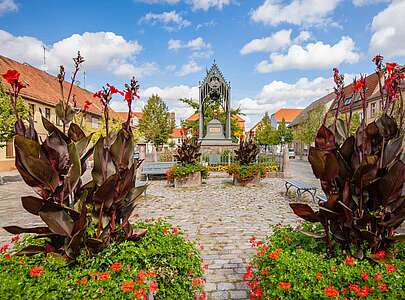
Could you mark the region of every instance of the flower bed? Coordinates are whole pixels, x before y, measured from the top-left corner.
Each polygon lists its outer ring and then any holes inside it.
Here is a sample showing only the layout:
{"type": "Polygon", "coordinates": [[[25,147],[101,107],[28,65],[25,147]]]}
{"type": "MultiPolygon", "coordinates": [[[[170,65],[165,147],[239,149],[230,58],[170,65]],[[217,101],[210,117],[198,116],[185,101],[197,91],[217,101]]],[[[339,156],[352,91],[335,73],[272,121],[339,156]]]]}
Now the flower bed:
{"type": "MultiPolygon", "coordinates": [[[[301,232],[293,230],[289,227],[275,227],[273,235],[264,243],[253,237],[250,241],[253,247],[257,248],[257,253],[252,259],[243,278],[251,289],[250,299],[366,299],[405,299],[405,283],[403,279],[405,274],[405,245],[401,243],[397,244],[394,249],[386,253],[382,251],[372,254],[368,252],[365,259],[359,260],[338,250],[334,256],[328,257],[326,253],[327,246],[319,240],[305,235],[301,232]]],[[[314,225],[303,224],[306,232],[316,229],[314,225]]]]}
{"type": "MultiPolygon", "coordinates": [[[[0,294],[2,299],[58,299],[63,295],[63,299],[145,299],[150,292],[157,299],[204,299],[205,295],[202,291],[203,277],[202,261],[199,252],[193,243],[186,240],[178,229],[162,221],[147,223],[136,223],[135,227],[148,229],[146,236],[137,242],[127,241],[120,244],[113,244],[94,257],[87,256],[84,250],[74,263],[68,262],[54,254],[38,254],[34,256],[12,256],[13,251],[2,245],[0,257],[0,294]]],[[[31,245],[33,240],[31,235],[14,243],[14,250],[22,249],[27,244],[31,245]]]]}
{"type": "MultiPolygon", "coordinates": [[[[200,178],[199,183],[201,186],[201,178],[207,178],[208,176],[208,172],[206,168],[202,165],[198,163],[181,163],[172,167],[166,174],[167,181],[171,184],[175,184],[175,180],[186,181],[188,177],[195,179],[194,178],[193,174],[198,173],[202,175],[198,178],[200,178]]],[[[184,183],[185,186],[188,183],[184,183]]]]}

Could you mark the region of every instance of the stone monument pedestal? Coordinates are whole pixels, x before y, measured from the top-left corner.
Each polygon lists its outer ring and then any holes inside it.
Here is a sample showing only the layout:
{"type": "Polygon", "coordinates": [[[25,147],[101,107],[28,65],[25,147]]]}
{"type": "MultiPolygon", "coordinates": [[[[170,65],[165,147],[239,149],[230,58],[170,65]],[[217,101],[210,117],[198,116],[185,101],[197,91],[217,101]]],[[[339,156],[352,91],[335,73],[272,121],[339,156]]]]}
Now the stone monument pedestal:
{"type": "Polygon", "coordinates": [[[207,132],[204,138],[201,139],[201,151],[203,155],[208,153],[209,154],[220,154],[226,150],[234,151],[239,146],[231,141],[233,140],[225,138],[223,127],[220,121],[215,118],[208,123],[207,128],[207,132]]]}

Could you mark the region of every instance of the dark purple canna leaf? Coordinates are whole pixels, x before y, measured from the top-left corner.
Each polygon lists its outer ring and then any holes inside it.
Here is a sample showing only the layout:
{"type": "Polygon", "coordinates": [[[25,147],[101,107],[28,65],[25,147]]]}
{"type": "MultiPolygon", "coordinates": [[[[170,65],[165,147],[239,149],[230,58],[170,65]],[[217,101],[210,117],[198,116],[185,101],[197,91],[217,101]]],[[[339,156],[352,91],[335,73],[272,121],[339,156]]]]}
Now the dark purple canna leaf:
{"type": "Polygon", "coordinates": [[[50,230],[54,233],[64,236],[71,237],[74,225],[73,219],[62,209],[58,210],[49,208],[43,209],[39,212],[39,215],[43,221],[47,224],[50,230]]]}
{"type": "Polygon", "coordinates": [[[36,227],[24,228],[17,226],[5,226],[7,227],[3,227],[3,229],[12,234],[32,233],[39,234],[46,234],[51,233],[50,229],[47,227],[36,227]]]}
{"type": "Polygon", "coordinates": [[[339,164],[337,159],[334,153],[329,151],[323,150],[319,150],[313,147],[310,147],[308,159],[310,163],[315,176],[320,179],[325,181],[329,181],[335,179],[339,172],[339,164]]]}
{"type": "Polygon", "coordinates": [[[385,145],[383,159],[383,163],[382,167],[386,168],[387,167],[392,164],[394,160],[398,157],[402,151],[403,147],[403,136],[400,136],[400,137],[389,140],[387,144],[385,145]]]}
{"type": "Polygon", "coordinates": [[[133,229],[132,233],[133,234],[128,237],[128,240],[134,241],[138,240],[143,237],[147,234],[147,230],[145,229],[133,229]]]}
{"type": "Polygon", "coordinates": [[[111,147],[112,159],[117,169],[118,170],[122,170],[128,168],[129,164],[132,159],[133,149],[133,140],[132,133],[125,130],[126,129],[121,129],[118,134],[114,142],[111,147]]]}
{"type": "Polygon", "coordinates": [[[100,204],[103,203],[105,208],[110,208],[114,200],[115,192],[116,194],[115,189],[117,184],[118,176],[119,175],[115,174],[107,178],[107,179],[98,189],[95,193],[93,199],[95,202],[100,204]]]}
{"type": "Polygon", "coordinates": [[[44,117],[42,117],[42,121],[43,125],[48,132],[49,135],[53,135],[54,134],[63,139],[66,144],[70,143],[71,141],[69,137],[67,136],[52,123],[44,117]]]}
{"type": "Polygon", "coordinates": [[[339,151],[344,159],[346,160],[344,161],[350,162],[353,154],[354,150],[355,139],[354,136],[349,136],[344,142],[340,148],[339,151]]]}
{"type": "Polygon", "coordinates": [[[405,180],[405,164],[401,161],[397,161],[388,171],[388,173],[379,180],[378,185],[378,190],[385,206],[386,206],[397,200],[400,196],[402,191],[405,180]]]}
{"type": "Polygon", "coordinates": [[[41,246],[34,245],[30,245],[22,249],[16,253],[14,254],[17,256],[29,256],[45,252],[45,247],[41,246]]]}
{"type": "Polygon", "coordinates": [[[76,146],[73,142],[68,145],[69,158],[70,164],[70,168],[67,175],[67,180],[64,182],[68,184],[65,186],[67,191],[71,192],[75,189],[78,182],[82,174],[81,167],[81,163],[79,154],[77,151],[76,146]]]}
{"type": "Polygon", "coordinates": [[[85,138],[86,138],[86,136],[82,129],[76,124],[75,123],[71,123],[69,127],[68,134],[68,136],[72,141],[77,142],[85,138]]]}
{"type": "Polygon", "coordinates": [[[335,137],[331,130],[326,127],[327,126],[322,125],[320,129],[318,131],[317,135],[315,139],[315,147],[321,150],[330,151],[335,150],[336,148],[336,144],[335,137]]]}
{"type": "Polygon", "coordinates": [[[398,127],[395,120],[391,117],[386,114],[383,114],[375,123],[379,130],[381,135],[383,136],[386,141],[387,141],[391,139],[397,135],[398,131],[398,127]]]}
{"type": "Polygon", "coordinates": [[[22,206],[29,212],[32,214],[37,215],[39,215],[38,214],[40,210],[43,206],[45,202],[49,202],[46,200],[45,200],[31,196],[26,196],[21,198],[22,202],[22,206]]]}
{"type": "Polygon", "coordinates": [[[289,203],[290,207],[293,209],[294,213],[305,220],[306,220],[310,222],[320,222],[320,218],[319,217],[313,210],[309,205],[302,203],[289,203]]]}

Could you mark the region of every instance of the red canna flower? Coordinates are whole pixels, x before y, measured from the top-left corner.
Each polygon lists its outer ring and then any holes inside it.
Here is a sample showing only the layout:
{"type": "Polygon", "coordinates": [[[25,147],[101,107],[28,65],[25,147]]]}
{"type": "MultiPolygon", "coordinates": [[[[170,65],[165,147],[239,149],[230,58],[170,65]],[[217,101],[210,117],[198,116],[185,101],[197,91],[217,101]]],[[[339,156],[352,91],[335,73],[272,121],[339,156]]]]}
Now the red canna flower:
{"type": "Polygon", "coordinates": [[[151,294],[152,292],[152,294],[158,291],[158,285],[156,281],[152,281],[149,286],[149,290],[151,294]]]}
{"type": "Polygon", "coordinates": [[[11,238],[11,243],[14,243],[20,240],[20,235],[16,235],[11,238]]]}
{"type": "Polygon", "coordinates": [[[367,279],[368,281],[369,277],[368,273],[363,272],[361,275],[362,280],[366,281],[367,279]]]}
{"type": "Polygon", "coordinates": [[[44,272],[44,268],[41,266],[36,266],[32,268],[31,269],[29,272],[30,277],[38,277],[42,276],[44,272]]]}
{"type": "Polygon", "coordinates": [[[399,66],[397,63],[386,63],[386,70],[389,74],[390,73],[399,66]]]}
{"type": "Polygon", "coordinates": [[[109,278],[110,274],[109,272],[98,272],[97,274],[97,278],[102,281],[106,281],[109,278]]]}
{"type": "Polygon", "coordinates": [[[381,283],[383,284],[379,284],[378,287],[381,293],[382,292],[387,292],[388,290],[388,285],[385,283],[381,283]]]}
{"type": "Polygon", "coordinates": [[[179,233],[179,229],[176,227],[172,227],[172,232],[175,236],[176,235],[179,233]]]}
{"type": "Polygon", "coordinates": [[[84,112],[88,111],[92,104],[92,102],[91,102],[87,100],[86,100],[83,107],[83,111],[86,111],[84,112]]]}
{"type": "Polygon", "coordinates": [[[387,264],[386,269],[387,272],[390,273],[395,272],[396,269],[394,265],[392,264],[387,264]]]}
{"type": "Polygon", "coordinates": [[[130,292],[134,289],[135,285],[133,281],[125,281],[121,286],[121,290],[125,292],[130,292]]]}
{"type": "Polygon", "coordinates": [[[106,84],[110,91],[111,95],[118,93],[122,94],[121,93],[123,92],[120,91],[112,85],[111,85],[107,83],[108,84],[106,84]]]}
{"type": "Polygon", "coordinates": [[[364,82],[361,80],[359,80],[355,79],[353,83],[353,90],[356,92],[358,92],[364,88],[364,82]]]}
{"type": "Polygon", "coordinates": [[[11,255],[9,254],[5,254],[4,256],[5,260],[10,260],[11,259],[11,255]]]}
{"type": "Polygon", "coordinates": [[[2,74],[2,76],[10,85],[14,85],[19,80],[20,74],[17,70],[8,70],[6,73],[2,74]]]}
{"type": "Polygon", "coordinates": [[[345,264],[350,266],[354,266],[354,261],[353,257],[349,256],[347,256],[345,260],[345,264]]]}
{"type": "Polygon", "coordinates": [[[117,262],[113,263],[110,267],[110,269],[114,272],[118,272],[120,271],[122,267],[122,263],[120,262],[117,262]]]}
{"type": "Polygon", "coordinates": [[[290,289],[291,287],[291,283],[287,282],[280,282],[279,285],[280,288],[283,289],[290,289]]]}
{"type": "Polygon", "coordinates": [[[378,258],[382,258],[381,259],[385,257],[386,255],[385,251],[383,250],[381,250],[377,252],[376,251],[375,256],[377,256],[378,258]]]}
{"type": "Polygon", "coordinates": [[[322,277],[322,273],[321,272],[317,272],[316,274],[316,278],[319,282],[320,281],[322,277]]]}
{"type": "Polygon", "coordinates": [[[331,297],[335,297],[339,295],[339,294],[338,290],[333,287],[334,286],[329,286],[324,289],[324,294],[327,296],[331,297]]]}
{"type": "Polygon", "coordinates": [[[102,91],[101,90],[96,92],[93,94],[94,99],[95,98],[102,98],[102,91]]]}
{"type": "Polygon", "coordinates": [[[374,279],[377,281],[381,281],[382,279],[382,274],[378,272],[374,274],[374,279]]]}

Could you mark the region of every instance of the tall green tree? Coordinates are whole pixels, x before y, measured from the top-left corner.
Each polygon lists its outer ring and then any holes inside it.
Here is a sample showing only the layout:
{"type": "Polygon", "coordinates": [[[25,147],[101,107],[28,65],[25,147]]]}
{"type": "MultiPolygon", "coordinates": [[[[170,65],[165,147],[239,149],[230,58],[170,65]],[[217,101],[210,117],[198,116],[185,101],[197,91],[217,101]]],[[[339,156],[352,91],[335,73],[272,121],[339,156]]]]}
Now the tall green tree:
{"type": "Polygon", "coordinates": [[[324,115],[324,105],[319,105],[310,111],[309,110],[307,117],[303,123],[299,125],[297,129],[294,133],[296,139],[300,141],[306,145],[311,145],[315,140],[316,135],[322,123],[324,115]]]}
{"type": "Polygon", "coordinates": [[[143,107],[143,116],[140,121],[139,126],[141,134],[142,134],[147,142],[151,142],[158,149],[167,142],[170,135],[175,125],[172,121],[167,106],[161,98],[157,95],[152,95],[148,100],[147,104],[143,107]]]}
{"type": "Polygon", "coordinates": [[[255,138],[256,143],[265,147],[265,152],[267,152],[267,149],[269,145],[273,145],[277,142],[275,140],[276,134],[276,130],[271,126],[271,122],[268,113],[266,112],[257,128],[255,138]]]}
{"type": "MultiPolygon", "coordinates": [[[[0,82],[0,147],[4,147],[5,143],[11,140],[15,134],[14,129],[14,123],[17,121],[13,112],[9,96],[6,92],[4,85],[0,82]]],[[[29,107],[20,96],[17,100],[17,110],[19,114],[24,120],[28,120],[29,116],[29,107]]]]}
{"type": "Polygon", "coordinates": [[[284,117],[281,122],[278,126],[277,131],[277,144],[288,144],[292,142],[293,140],[293,133],[292,129],[287,127],[284,117]]]}
{"type": "MultiPolygon", "coordinates": [[[[204,128],[206,128],[208,122],[215,118],[219,120],[225,129],[226,123],[226,114],[222,107],[220,103],[214,99],[206,99],[206,104],[204,110],[204,128]]],[[[237,109],[231,109],[231,137],[233,142],[237,142],[239,137],[240,137],[244,134],[243,129],[239,126],[238,117],[241,113],[239,108],[237,109]]],[[[199,136],[199,119],[192,121],[184,121],[182,125],[187,128],[191,129],[194,136],[199,136]]],[[[183,98],[178,100],[186,104],[192,108],[196,112],[194,113],[199,113],[199,103],[191,99],[187,98],[183,98]]]]}

